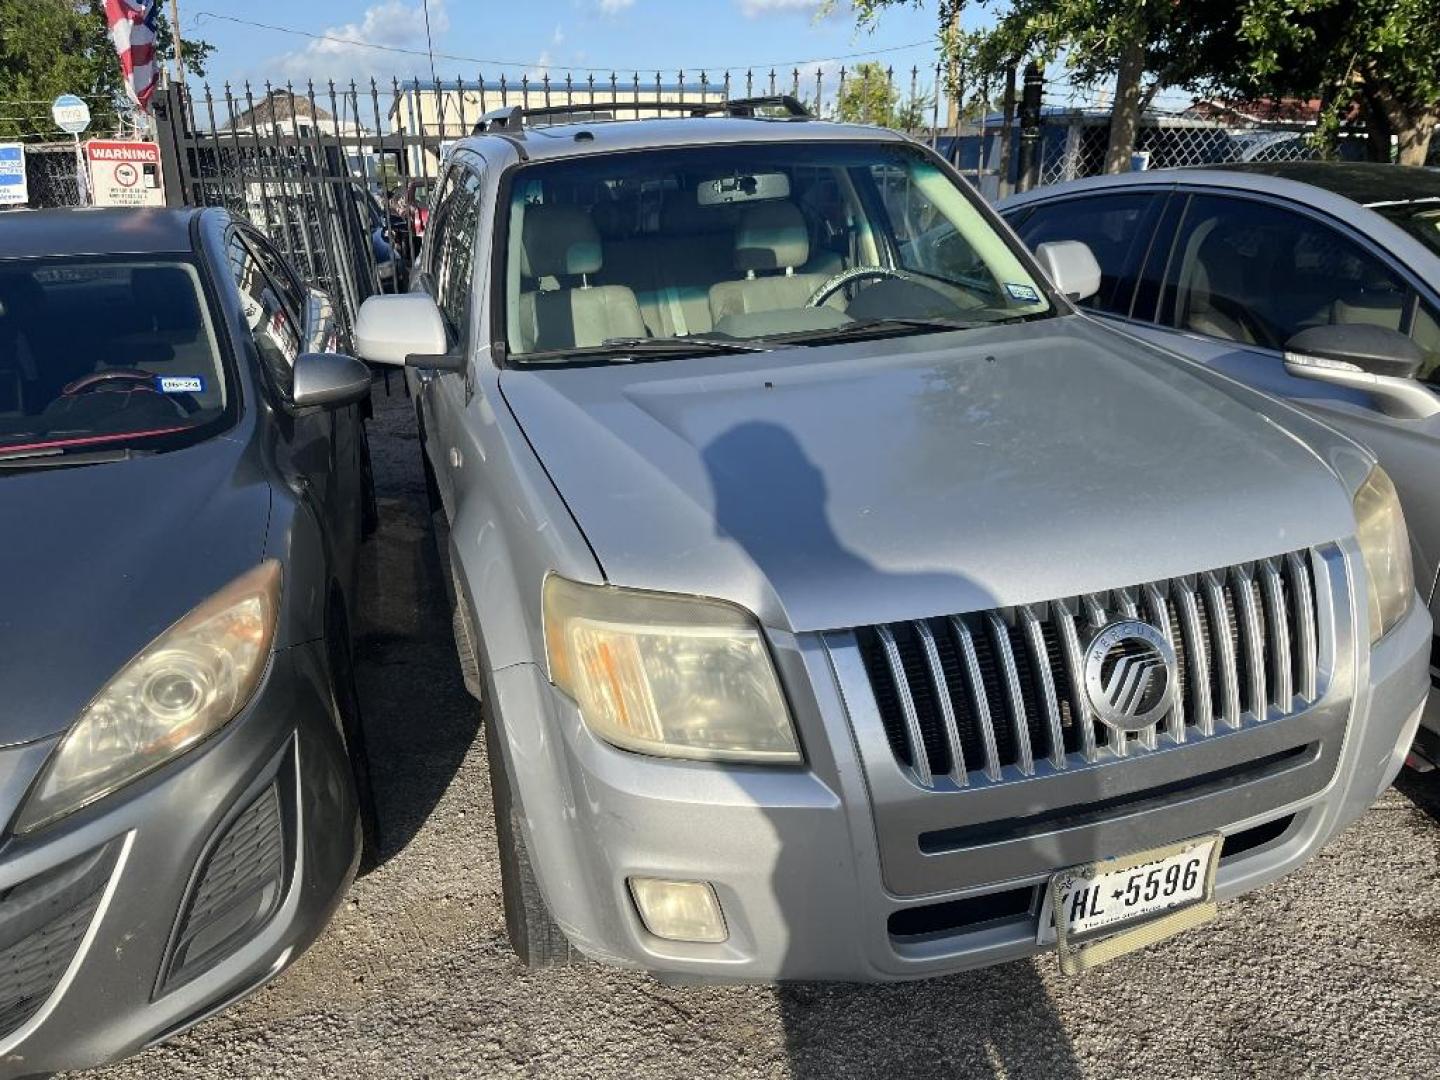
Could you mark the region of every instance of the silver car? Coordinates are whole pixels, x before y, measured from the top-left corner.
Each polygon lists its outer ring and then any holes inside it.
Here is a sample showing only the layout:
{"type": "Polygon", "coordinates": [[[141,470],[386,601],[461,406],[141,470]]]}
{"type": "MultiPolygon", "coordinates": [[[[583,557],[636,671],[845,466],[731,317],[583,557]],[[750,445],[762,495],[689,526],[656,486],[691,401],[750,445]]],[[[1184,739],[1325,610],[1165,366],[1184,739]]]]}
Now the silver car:
{"type": "MultiPolygon", "coordinates": [[[[1016,196],[1001,204],[1001,211],[1029,245],[1078,240],[1090,246],[1102,269],[1102,288],[1083,305],[1130,331],[1271,394],[1284,397],[1367,445],[1394,479],[1407,515],[1420,593],[1437,610],[1436,578],[1440,573],[1440,502],[1434,491],[1440,468],[1440,279],[1440,171],[1379,164],[1275,161],[1218,170],[1176,170],[1089,179],[1016,196]]],[[[1416,749],[1440,763],[1440,701],[1438,696],[1426,712],[1416,749]]]]}
{"type": "Polygon", "coordinates": [[[472,689],[484,702],[509,936],[532,966],[584,956],[681,978],[901,980],[1005,961],[1058,945],[1064,971],[1077,971],[1206,920],[1217,904],[1295,869],[1366,808],[1398,771],[1426,694],[1431,617],[1415,598],[1404,525],[1391,484],[1366,450],[1287,406],[1102,326],[1064,297],[1094,291],[1099,273],[1082,246],[1049,246],[1033,259],[939,157],[899,135],[730,104],[702,117],[556,124],[515,110],[488,118],[447,156],[413,294],[368,300],[356,324],[357,351],[373,362],[407,365],[455,584],[457,639],[472,689]]]}

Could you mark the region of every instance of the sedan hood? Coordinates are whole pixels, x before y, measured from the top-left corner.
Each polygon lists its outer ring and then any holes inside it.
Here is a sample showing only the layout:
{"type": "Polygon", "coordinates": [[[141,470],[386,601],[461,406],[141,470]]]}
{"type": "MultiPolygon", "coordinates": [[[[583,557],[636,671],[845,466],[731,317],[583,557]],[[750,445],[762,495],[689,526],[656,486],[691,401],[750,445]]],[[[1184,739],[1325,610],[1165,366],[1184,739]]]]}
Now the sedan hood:
{"type": "Polygon", "coordinates": [[[964,332],[758,354],[562,370],[506,370],[501,385],[508,402],[613,584],[725,598],[744,605],[773,627],[815,631],[1039,601],[1209,569],[1341,538],[1354,530],[1347,488],[1305,443],[1253,407],[1268,400],[1078,317],[964,332]]]}
{"type": "Polygon", "coordinates": [[[89,700],[130,658],[203,599],[259,561],[264,545],[271,495],[259,472],[244,468],[244,445],[221,437],[181,450],[122,462],[0,473],[0,729],[0,746],[32,741],[66,729],[89,700]]]}

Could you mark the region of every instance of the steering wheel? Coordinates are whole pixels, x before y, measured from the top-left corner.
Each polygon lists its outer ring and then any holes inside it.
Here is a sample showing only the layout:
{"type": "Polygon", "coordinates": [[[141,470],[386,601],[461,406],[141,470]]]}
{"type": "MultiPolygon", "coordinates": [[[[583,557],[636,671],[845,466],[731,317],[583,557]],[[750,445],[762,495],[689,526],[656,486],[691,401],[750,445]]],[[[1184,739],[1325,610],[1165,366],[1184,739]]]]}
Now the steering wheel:
{"type": "Polygon", "coordinates": [[[105,383],[113,381],[133,383],[132,390],[146,390],[153,393],[161,393],[156,386],[156,377],[154,373],[132,368],[114,368],[94,372],[77,379],[64,386],[61,392],[62,396],[70,397],[89,392],[105,383]]]}
{"type": "Polygon", "coordinates": [[[806,307],[818,307],[825,303],[835,292],[856,281],[868,279],[914,279],[915,275],[900,269],[876,265],[854,267],[838,272],[820,285],[812,294],[807,302],[806,307]]]}

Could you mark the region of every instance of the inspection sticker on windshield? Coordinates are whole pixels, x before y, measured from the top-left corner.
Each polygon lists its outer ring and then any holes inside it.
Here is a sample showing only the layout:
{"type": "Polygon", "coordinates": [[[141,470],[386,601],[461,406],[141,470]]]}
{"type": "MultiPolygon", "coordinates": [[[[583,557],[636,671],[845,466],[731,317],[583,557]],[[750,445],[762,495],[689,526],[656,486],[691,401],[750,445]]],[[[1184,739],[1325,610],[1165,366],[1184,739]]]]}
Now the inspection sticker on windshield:
{"type": "Polygon", "coordinates": [[[1037,302],[1040,298],[1038,292],[1035,288],[1029,285],[1014,283],[1006,283],[1005,287],[1010,296],[1015,300],[1027,302],[1037,302]]]}
{"type": "Polygon", "coordinates": [[[158,389],[163,393],[173,394],[188,393],[203,393],[205,388],[203,377],[197,375],[193,376],[157,376],[158,389]]]}
{"type": "Polygon", "coordinates": [[[1076,974],[1200,924],[1215,916],[1214,885],[1222,839],[1219,835],[1210,835],[1116,859],[1109,859],[1064,870],[1052,876],[1042,906],[1037,943],[1058,943],[1062,973],[1076,974]]]}

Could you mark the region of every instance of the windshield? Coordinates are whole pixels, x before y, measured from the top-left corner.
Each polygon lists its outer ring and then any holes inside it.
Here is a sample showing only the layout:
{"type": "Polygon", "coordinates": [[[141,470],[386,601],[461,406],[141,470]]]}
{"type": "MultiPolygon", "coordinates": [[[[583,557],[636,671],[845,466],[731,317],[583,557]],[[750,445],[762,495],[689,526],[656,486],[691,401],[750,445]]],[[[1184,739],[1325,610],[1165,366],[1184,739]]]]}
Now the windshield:
{"type": "Polygon", "coordinates": [[[890,144],[810,144],[713,147],[569,159],[524,167],[514,175],[508,221],[506,293],[507,340],[514,363],[553,363],[583,357],[683,356],[739,341],[762,347],[815,344],[856,337],[952,329],[1052,313],[1044,291],[963,189],[917,148],[890,144]]]}
{"type": "Polygon", "coordinates": [[[1410,202],[1379,205],[1373,208],[1427,246],[1433,252],[1440,256],[1440,198],[1431,198],[1410,202]]]}
{"type": "Polygon", "coordinates": [[[61,454],[77,450],[156,449],[222,417],[227,405],[227,386],[196,270],[183,262],[65,259],[61,260],[0,260],[0,459],[33,454],[61,454]]]}

